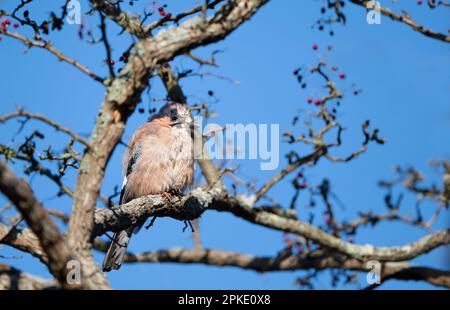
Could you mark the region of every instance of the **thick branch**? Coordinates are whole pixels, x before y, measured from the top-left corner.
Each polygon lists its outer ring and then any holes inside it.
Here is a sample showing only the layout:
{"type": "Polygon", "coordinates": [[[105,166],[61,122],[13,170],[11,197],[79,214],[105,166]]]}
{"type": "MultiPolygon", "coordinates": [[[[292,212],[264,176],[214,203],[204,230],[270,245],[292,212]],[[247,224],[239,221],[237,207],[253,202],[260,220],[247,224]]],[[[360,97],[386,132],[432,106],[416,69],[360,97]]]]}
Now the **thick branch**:
{"type": "Polygon", "coordinates": [[[190,220],[200,216],[205,210],[209,209],[231,213],[250,222],[274,229],[299,235],[325,247],[359,260],[402,261],[406,261],[431,251],[436,248],[450,243],[450,229],[445,230],[430,234],[412,243],[401,246],[391,247],[375,247],[371,245],[355,245],[325,232],[318,228],[298,220],[287,218],[247,205],[238,198],[231,196],[216,188],[209,191],[201,189],[196,189],[188,196],[181,200],[175,198],[171,201],[165,201],[159,196],[148,196],[136,199],[124,205],[110,209],[97,209],[95,215],[95,235],[99,235],[107,231],[116,231],[121,230],[151,216],[167,216],[182,220],[190,220]]]}
{"type": "Polygon", "coordinates": [[[16,228],[8,228],[7,226],[0,224],[0,243],[5,244],[32,255],[40,260],[45,264],[47,264],[48,260],[47,256],[41,246],[37,237],[31,230],[27,229],[20,230],[16,228]]]}
{"type": "Polygon", "coordinates": [[[114,5],[107,1],[103,0],[89,0],[94,6],[97,9],[103,12],[107,17],[111,19],[117,23],[129,32],[135,35],[139,38],[143,38],[146,36],[143,28],[139,19],[130,15],[129,13],[123,12],[114,5]]]}
{"type": "Polygon", "coordinates": [[[59,287],[55,281],[47,280],[43,279],[39,277],[22,272],[19,270],[10,266],[0,263],[0,290],[33,290],[52,289],[56,289],[59,287]]]}
{"type": "Polygon", "coordinates": [[[62,236],[58,228],[44,208],[36,199],[29,185],[23,180],[18,179],[7,167],[4,162],[0,162],[0,189],[18,209],[30,228],[38,238],[41,245],[48,257],[48,269],[63,287],[70,287],[66,280],[66,275],[67,271],[66,264],[72,257],[70,249],[66,245],[62,236]]]}
{"type": "MultiPolygon", "coordinates": [[[[213,266],[227,267],[233,267],[260,272],[283,271],[308,270],[313,269],[319,271],[329,269],[339,269],[363,272],[367,272],[372,270],[371,266],[362,261],[346,257],[345,255],[319,250],[313,252],[296,255],[268,256],[255,256],[238,253],[212,249],[193,249],[174,248],[170,249],[141,253],[137,254],[129,253],[125,256],[125,263],[169,263],[192,264],[201,264],[213,266]]],[[[383,282],[390,279],[424,281],[433,285],[450,288],[450,272],[427,267],[422,267],[412,266],[404,262],[387,262],[383,264],[381,277],[383,282]]],[[[96,242],[96,249],[100,251],[106,251],[108,245],[102,242],[96,242]]]]}

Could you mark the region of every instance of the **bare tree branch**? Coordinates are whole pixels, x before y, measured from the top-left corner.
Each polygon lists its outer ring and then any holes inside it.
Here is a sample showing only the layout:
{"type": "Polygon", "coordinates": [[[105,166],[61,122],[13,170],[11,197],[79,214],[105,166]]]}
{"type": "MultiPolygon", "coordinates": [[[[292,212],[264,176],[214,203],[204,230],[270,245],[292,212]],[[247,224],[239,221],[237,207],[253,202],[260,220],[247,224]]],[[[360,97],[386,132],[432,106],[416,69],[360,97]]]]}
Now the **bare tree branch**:
{"type": "Polygon", "coordinates": [[[256,192],[255,197],[255,202],[257,201],[270,190],[273,186],[279,182],[286,176],[290,173],[295,170],[299,167],[310,162],[317,161],[321,156],[326,154],[327,151],[325,147],[319,147],[312,153],[306,156],[298,158],[297,160],[289,165],[281,171],[270,180],[260,189],[256,192]]]}
{"type": "Polygon", "coordinates": [[[0,290],[35,290],[52,289],[56,289],[60,287],[58,285],[55,281],[42,279],[42,278],[22,272],[19,270],[5,264],[0,263],[0,290]]]}
{"type": "Polygon", "coordinates": [[[39,114],[26,112],[26,111],[22,109],[18,109],[16,112],[0,117],[0,123],[4,123],[11,119],[19,117],[24,117],[28,119],[35,119],[46,123],[51,126],[57,130],[65,133],[70,136],[73,140],[77,141],[83,144],[89,148],[90,146],[89,142],[84,138],[78,135],[71,130],[44,116],[39,114]]]}
{"type": "Polygon", "coordinates": [[[283,217],[245,204],[235,197],[229,196],[217,188],[207,191],[199,188],[195,190],[188,196],[182,199],[174,198],[170,201],[164,200],[160,195],[141,197],[121,206],[108,209],[97,209],[95,213],[95,225],[94,236],[100,235],[106,231],[119,231],[131,226],[142,220],[152,216],[166,216],[181,220],[191,220],[197,218],[206,210],[213,210],[229,212],[252,223],[282,231],[296,234],[323,246],[329,248],[353,258],[361,260],[400,261],[406,261],[429,252],[436,248],[450,243],[450,229],[439,231],[424,237],[415,242],[401,246],[389,247],[375,247],[371,245],[356,245],[341,239],[313,226],[298,220],[283,217]]]}
{"type": "MultiPolygon", "coordinates": [[[[422,26],[418,24],[408,16],[402,16],[395,13],[389,9],[384,7],[380,7],[380,13],[392,19],[392,20],[402,22],[410,27],[414,30],[428,37],[439,40],[445,42],[450,42],[450,36],[440,33],[435,32],[422,26]]],[[[365,0],[351,0],[349,1],[355,4],[367,8],[370,2],[371,1],[365,0]]]]}
{"type": "Polygon", "coordinates": [[[104,79],[95,74],[90,70],[75,60],[65,55],[61,52],[52,46],[49,42],[43,41],[37,41],[31,40],[19,34],[8,31],[4,31],[0,30],[0,34],[3,34],[12,38],[14,38],[20,41],[29,47],[37,47],[48,50],[48,51],[56,56],[58,60],[65,61],[89,76],[94,79],[94,80],[103,84],[104,79]]]}
{"type": "Polygon", "coordinates": [[[32,191],[25,180],[20,180],[9,170],[4,162],[0,162],[0,189],[18,209],[29,226],[38,238],[41,245],[48,257],[48,266],[49,270],[62,286],[66,288],[72,287],[66,281],[67,270],[66,265],[68,261],[72,259],[72,255],[70,250],[65,243],[63,237],[60,233],[56,225],[40,203],[36,199],[32,191]]]}
{"type": "Polygon", "coordinates": [[[27,229],[20,230],[16,228],[8,228],[7,226],[0,224],[0,243],[5,244],[32,255],[40,260],[45,264],[49,262],[45,252],[40,245],[39,240],[36,236],[31,230],[27,229]]]}
{"type": "MultiPolygon", "coordinates": [[[[318,250],[313,252],[296,255],[292,254],[283,256],[255,256],[238,253],[212,249],[195,249],[174,248],[170,249],[134,254],[129,252],[125,257],[125,263],[169,263],[192,264],[202,264],[211,266],[230,267],[236,267],[247,270],[253,270],[259,272],[284,271],[307,270],[313,269],[320,271],[328,269],[340,269],[364,272],[368,272],[373,269],[365,262],[353,258],[349,258],[341,254],[318,250]]],[[[446,288],[450,288],[450,272],[427,267],[422,267],[412,266],[407,263],[387,262],[382,265],[382,283],[390,279],[424,281],[434,285],[446,288]]],[[[100,242],[96,243],[96,249],[100,251],[106,251],[108,245],[100,242]]]]}

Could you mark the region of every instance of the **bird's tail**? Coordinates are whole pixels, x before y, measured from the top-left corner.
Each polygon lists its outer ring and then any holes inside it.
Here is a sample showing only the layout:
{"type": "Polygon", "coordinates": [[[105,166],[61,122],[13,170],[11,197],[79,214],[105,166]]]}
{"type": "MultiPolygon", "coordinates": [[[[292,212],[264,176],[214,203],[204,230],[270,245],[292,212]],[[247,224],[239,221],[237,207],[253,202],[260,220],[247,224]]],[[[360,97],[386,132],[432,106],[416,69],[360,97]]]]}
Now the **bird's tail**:
{"type": "Polygon", "coordinates": [[[131,238],[133,231],[132,229],[128,229],[115,233],[113,239],[103,261],[102,268],[104,272],[108,272],[112,269],[117,270],[119,269],[124,259],[124,255],[125,255],[127,251],[127,247],[131,238]]]}

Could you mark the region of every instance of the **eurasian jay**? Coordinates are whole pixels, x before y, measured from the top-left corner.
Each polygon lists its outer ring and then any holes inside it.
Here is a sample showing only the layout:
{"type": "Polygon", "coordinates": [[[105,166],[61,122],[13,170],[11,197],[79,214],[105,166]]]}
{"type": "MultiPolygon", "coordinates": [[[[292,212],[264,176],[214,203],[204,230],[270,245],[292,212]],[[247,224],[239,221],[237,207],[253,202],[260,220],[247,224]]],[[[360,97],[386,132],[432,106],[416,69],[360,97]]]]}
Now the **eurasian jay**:
{"type": "MultiPolygon", "coordinates": [[[[194,171],[193,140],[193,121],[188,105],[176,103],[168,103],[146,123],[139,128],[130,139],[123,161],[124,179],[119,204],[123,204],[142,196],[169,193],[181,193],[192,184],[194,171]]],[[[103,262],[103,271],[109,271],[113,269],[119,269],[123,261],[132,234],[138,232],[144,223],[143,222],[125,230],[115,233],[112,241],[103,262]]]]}

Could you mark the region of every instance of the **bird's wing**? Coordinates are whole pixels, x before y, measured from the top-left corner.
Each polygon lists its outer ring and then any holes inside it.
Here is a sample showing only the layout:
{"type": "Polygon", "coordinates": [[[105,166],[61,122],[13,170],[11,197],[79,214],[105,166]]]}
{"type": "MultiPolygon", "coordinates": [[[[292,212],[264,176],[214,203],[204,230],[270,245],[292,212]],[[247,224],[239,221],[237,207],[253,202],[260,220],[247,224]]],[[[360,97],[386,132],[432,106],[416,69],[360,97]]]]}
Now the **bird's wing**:
{"type": "Polygon", "coordinates": [[[127,177],[132,173],[134,168],[135,168],[137,162],[141,156],[141,149],[140,144],[137,144],[129,153],[129,157],[127,160],[127,165],[124,178],[123,180],[121,192],[119,201],[119,205],[126,202],[122,200],[127,190],[127,177]]]}

